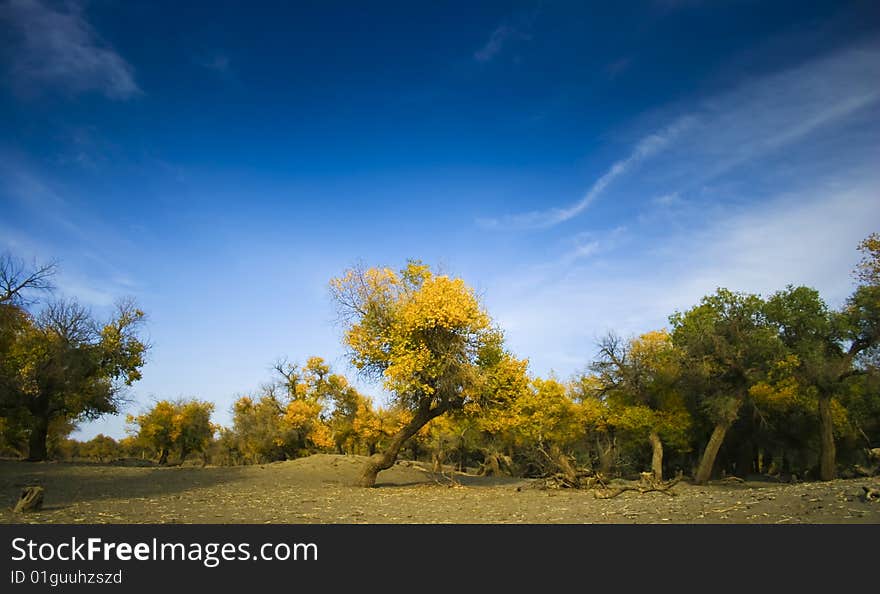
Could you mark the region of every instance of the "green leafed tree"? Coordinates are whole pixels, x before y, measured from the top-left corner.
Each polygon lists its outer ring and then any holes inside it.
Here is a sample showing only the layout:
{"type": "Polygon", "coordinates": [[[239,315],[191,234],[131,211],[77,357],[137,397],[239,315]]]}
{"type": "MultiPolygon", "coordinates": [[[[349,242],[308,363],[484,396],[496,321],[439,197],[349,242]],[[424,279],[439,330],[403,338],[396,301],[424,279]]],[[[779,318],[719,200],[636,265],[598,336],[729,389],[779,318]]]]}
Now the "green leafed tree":
{"type": "Polygon", "coordinates": [[[793,371],[799,390],[815,392],[818,409],[820,444],[820,479],[832,480],[836,473],[836,451],[833,426],[832,401],[839,396],[844,388],[843,382],[853,372],[853,360],[857,351],[849,349],[844,339],[846,325],[841,317],[830,310],[814,289],[800,286],[788,288],[775,294],[768,300],[766,310],[770,321],[778,327],[780,337],[793,357],[793,371]]]}
{"type": "Polygon", "coordinates": [[[676,313],[670,317],[673,345],[681,351],[683,380],[699,411],[714,426],[702,455],[694,479],[699,485],[710,479],[717,455],[731,426],[737,419],[748,398],[750,388],[763,379],[776,361],[785,356],[785,349],[774,327],[769,322],[765,313],[764,301],[757,295],[737,293],[721,288],[714,294],[703,298],[700,304],[683,313],[676,313]]]}

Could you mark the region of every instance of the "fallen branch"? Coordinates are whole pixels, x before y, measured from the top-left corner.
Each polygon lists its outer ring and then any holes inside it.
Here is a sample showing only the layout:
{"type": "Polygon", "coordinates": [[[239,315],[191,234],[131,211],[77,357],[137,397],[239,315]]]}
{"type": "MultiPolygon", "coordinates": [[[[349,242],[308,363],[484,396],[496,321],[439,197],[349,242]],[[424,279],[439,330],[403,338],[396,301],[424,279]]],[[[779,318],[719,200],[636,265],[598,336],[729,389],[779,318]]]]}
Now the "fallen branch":
{"type": "Polygon", "coordinates": [[[864,501],[869,502],[875,502],[880,501],[880,488],[876,488],[867,486],[863,486],[862,488],[864,492],[863,497],[864,501]]]}
{"type": "Polygon", "coordinates": [[[868,468],[858,464],[854,464],[853,468],[856,473],[861,476],[870,477],[874,476],[877,472],[877,468],[868,468]]]}
{"type": "Polygon", "coordinates": [[[545,489],[556,488],[570,488],[575,489],[592,488],[598,484],[604,487],[605,484],[600,476],[588,470],[579,470],[571,474],[558,472],[548,477],[544,477],[541,481],[540,486],[545,489]]]}
{"type": "Polygon", "coordinates": [[[610,491],[606,490],[602,491],[598,490],[593,493],[596,499],[610,499],[618,496],[627,491],[634,491],[643,494],[653,492],[659,492],[674,498],[675,494],[671,489],[683,478],[679,476],[669,482],[649,481],[643,480],[640,484],[634,485],[622,486],[610,491]]]}
{"type": "Polygon", "coordinates": [[[713,483],[729,484],[733,483],[740,484],[745,483],[744,479],[732,475],[713,481],[709,481],[713,483]]]}

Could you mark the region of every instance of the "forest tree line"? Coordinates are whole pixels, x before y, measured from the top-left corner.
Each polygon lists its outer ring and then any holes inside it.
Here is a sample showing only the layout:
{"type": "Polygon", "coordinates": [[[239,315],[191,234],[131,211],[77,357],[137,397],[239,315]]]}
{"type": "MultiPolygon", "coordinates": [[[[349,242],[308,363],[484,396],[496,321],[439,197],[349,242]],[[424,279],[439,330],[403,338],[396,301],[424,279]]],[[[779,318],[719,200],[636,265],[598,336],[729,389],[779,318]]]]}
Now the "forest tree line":
{"type": "Polygon", "coordinates": [[[0,453],[34,459],[146,459],[161,463],[252,464],[291,459],[321,452],[369,455],[361,484],[372,486],[378,472],[391,466],[399,455],[481,473],[539,477],[579,466],[608,477],[650,472],[657,480],[681,472],[700,484],[717,475],[794,477],[823,480],[873,471],[872,453],[880,443],[880,236],[872,234],[857,247],[862,253],[852,294],[839,309],[830,309],[815,289],[790,285],[767,297],[719,289],[689,309],[671,314],[668,326],[628,338],[609,333],[595,345],[596,355],[575,378],[538,377],[504,345],[504,336],[467,284],[412,261],[400,272],[385,268],[356,268],[331,281],[331,291],[346,329],[344,339],[352,365],[364,376],[381,382],[393,399],[381,407],[318,356],[299,366],[282,360],[275,365],[271,381],[233,403],[230,428],[213,424],[214,404],[196,399],[155,402],[150,409],[128,417],[129,436],[118,441],[102,435],[83,443],[68,438],[78,422],[122,409],[127,387],[139,378],[148,346],[138,333],[145,316],[131,301],[121,303],[110,320],[98,321],[73,301],[51,301],[39,307],[37,296],[50,288],[54,265],[29,267],[6,255],[0,277],[0,453]]]}

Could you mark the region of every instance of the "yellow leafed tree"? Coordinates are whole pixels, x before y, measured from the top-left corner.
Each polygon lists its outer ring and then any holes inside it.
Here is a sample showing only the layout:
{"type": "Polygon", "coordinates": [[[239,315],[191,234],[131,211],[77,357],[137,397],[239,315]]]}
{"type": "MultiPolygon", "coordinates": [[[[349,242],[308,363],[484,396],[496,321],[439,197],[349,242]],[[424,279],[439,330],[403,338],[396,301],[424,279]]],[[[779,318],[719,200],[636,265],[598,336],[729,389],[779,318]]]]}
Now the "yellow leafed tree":
{"type": "Polygon", "coordinates": [[[403,444],[431,420],[451,410],[461,409],[468,401],[479,397],[482,377],[481,352],[492,345],[501,345],[500,333],[493,329],[488,315],[481,306],[474,291],[460,279],[436,273],[422,263],[410,261],[399,273],[387,268],[352,269],[330,283],[332,295],[347,326],[344,339],[353,364],[364,373],[380,380],[394,396],[395,404],[410,412],[413,417],[390,439],[385,451],[370,457],[360,481],[363,486],[374,486],[378,472],[392,466],[403,444]]]}

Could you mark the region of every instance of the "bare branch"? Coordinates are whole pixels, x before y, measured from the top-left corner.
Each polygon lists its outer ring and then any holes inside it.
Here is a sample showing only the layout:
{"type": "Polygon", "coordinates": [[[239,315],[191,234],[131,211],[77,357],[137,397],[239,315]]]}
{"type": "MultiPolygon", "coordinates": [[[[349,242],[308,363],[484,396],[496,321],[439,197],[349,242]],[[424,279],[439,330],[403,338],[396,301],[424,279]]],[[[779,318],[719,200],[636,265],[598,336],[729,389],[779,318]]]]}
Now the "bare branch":
{"type": "Polygon", "coordinates": [[[79,344],[87,342],[95,337],[99,332],[89,310],[74,300],[56,300],[49,303],[37,317],[37,324],[43,331],[54,333],[65,341],[71,344],[79,344]]]}
{"type": "Polygon", "coordinates": [[[0,304],[7,303],[21,306],[33,304],[38,300],[28,296],[24,293],[36,291],[51,291],[55,288],[52,279],[57,272],[57,262],[53,261],[46,264],[38,264],[34,262],[31,266],[27,266],[24,261],[7,252],[0,255],[0,304]]]}

